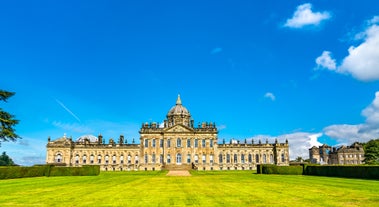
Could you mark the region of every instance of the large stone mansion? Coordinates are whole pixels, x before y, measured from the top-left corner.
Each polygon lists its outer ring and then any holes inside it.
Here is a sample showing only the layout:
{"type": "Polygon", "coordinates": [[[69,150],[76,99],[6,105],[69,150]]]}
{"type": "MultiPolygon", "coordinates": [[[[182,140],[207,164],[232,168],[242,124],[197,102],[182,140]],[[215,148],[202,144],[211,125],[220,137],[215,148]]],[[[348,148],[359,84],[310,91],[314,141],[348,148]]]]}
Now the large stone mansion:
{"type": "Polygon", "coordinates": [[[274,143],[262,142],[256,143],[251,142],[222,144],[218,144],[218,131],[215,123],[209,122],[204,122],[195,126],[190,113],[182,104],[180,97],[179,95],[175,105],[170,109],[162,126],[154,122],[142,124],[140,131],[140,144],[130,143],[126,143],[122,134],[117,141],[110,139],[108,144],[104,142],[102,135],[97,137],[90,135],[85,135],[80,137],[74,141],[70,138],[64,136],[53,141],[48,138],[46,164],[61,164],[69,166],[95,165],[99,165],[103,171],[147,170],[178,169],[219,170],[251,170],[256,169],[256,164],[264,164],[289,165],[289,151],[288,140],[284,143],[278,143],[277,139],[274,143]]]}

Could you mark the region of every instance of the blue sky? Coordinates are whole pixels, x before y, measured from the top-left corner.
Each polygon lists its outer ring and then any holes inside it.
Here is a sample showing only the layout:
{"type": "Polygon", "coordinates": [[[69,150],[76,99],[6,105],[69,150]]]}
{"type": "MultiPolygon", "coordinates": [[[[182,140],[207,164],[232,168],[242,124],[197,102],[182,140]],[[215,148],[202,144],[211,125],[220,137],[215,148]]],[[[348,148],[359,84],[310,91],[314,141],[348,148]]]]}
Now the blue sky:
{"type": "Polygon", "coordinates": [[[0,103],[2,108],[15,115],[20,121],[16,128],[17,132],[23,139],[15,143],[2,143],[0,151],[6,151],[18,164],[27,165],[44,162],[47,138],[57,139],[65,133],[75,139],[84,134],[102,135],[108,140],[122,134],[130,141],[139,139],[138,131],[142,122],[162,122],[180,94],[184,106],[188,108],[196,123],[204,121],[216,122],[219,129],[219,139],[250,139],[289,140],[291,157],[308,156],[307,148],[322,143],[331,145],[350,144],[355,141],[366,141],[379,137],[379,14],[379,2],[375,0],[314,1],[151,1],[3,1],[0,6],[0,89],[17,92],[7,103],[0,103]]]}

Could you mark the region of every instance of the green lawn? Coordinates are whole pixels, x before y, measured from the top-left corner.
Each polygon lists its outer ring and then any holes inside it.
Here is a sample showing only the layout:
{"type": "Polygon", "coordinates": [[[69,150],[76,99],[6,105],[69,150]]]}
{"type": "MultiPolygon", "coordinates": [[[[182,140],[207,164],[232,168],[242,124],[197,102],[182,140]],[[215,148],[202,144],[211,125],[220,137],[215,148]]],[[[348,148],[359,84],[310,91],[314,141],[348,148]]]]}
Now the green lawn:
{"type": "Polygon", "coordinates": [[[164,175],[168,172],[102,172],[99,176],[77,177],[46,177],[0,180],[0,206],[239,206],[375,206],[379,206],[379,181],[371,180],[349,179],[325,177],[281,175],[258,175],[250,171],[217,171],[193,172],[191,177],[169,177],[164,175]]]}

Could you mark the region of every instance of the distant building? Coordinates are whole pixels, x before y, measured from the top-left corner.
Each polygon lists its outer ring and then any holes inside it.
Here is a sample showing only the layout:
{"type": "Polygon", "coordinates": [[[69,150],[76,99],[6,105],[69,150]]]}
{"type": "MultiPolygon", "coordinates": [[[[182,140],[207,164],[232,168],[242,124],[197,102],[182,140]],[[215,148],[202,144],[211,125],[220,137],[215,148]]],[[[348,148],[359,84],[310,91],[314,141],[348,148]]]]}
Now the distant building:
{"type": "Polygon", "coordinates": [[[146,170],[179,169],[218,170],[247,170],[256,169],[256,165],[265,163],[269,164],[284,165],[289,165],[289,151],[288,140],[284,143],[278,143],[277,139],[274,143],[251,143],[241,143],[233,141],[229,144],[218,144],[218,131],[215,123],[209,122],[205,122],[199,123],[196,127],[190,113],[182,104],[180,97],[179,95],[176,104],[169,111],[162,126],[154,122],[142,124],[140,131],[140,144],[130,143],[125,143],[124,137],[121,135],[117,142],[111,138],[108,144],[105,143],[101,134],[97,137],[90,135],[81,136],[75,141],[65,136],[54,141],[48,140],[47,149],[46,163],[64,163],[68,166],[100,165],[102,170],[122,171],[127,170],[146,170]]]}
{"type": "Polygon", "coordinates": [[[312,163],[325,164],[334,164],[347,165],[360,164],[364,164],[363,159],[364,161],[364,151],[363,146],[357,143],[355,143],[350,146],[342,146],[338,148],[333,148],[329,146],[324,144],[324,145],[318,147],[314,146],[313,147],[309,149],[310,162],[312,163]]]}

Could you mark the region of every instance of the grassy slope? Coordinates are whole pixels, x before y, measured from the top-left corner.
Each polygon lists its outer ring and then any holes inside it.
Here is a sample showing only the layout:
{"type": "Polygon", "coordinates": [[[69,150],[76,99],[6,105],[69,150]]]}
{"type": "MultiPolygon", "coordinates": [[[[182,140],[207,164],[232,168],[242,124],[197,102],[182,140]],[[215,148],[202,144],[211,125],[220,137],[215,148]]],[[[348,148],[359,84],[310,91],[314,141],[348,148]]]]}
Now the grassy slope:
{"type": "Polygon", "coordinates": [[[275,205],[282,206],[377,206],[379,202],[379,181],[337,178],[305,176],[257,175],[249,171],[232,171],[192,172],[193,176],[189,177],[167,177],[164,172],[102,172],[100,176],[78,177],[46,177],[5,180],[0,180],[0,206],[29,206],[33,205],[42,206],[187,206],[271,206],[275,205]]]}

